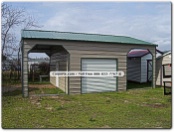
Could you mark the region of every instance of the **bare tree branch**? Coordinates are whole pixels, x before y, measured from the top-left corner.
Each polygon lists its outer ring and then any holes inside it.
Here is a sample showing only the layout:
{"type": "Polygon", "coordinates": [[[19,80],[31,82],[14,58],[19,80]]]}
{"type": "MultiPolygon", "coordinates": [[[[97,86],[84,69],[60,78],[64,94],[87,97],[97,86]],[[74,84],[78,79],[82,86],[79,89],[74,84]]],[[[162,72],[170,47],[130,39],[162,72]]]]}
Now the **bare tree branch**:
{"type": "Polygon", "coordinates": [[[34,18],[34,17],[29,14],[23,9],[19,8],[15,8],[10,5],[6,4],[7,3],[2,3],[1,6],[1,43],[2,67],[3,70],[9,70],[10,67],[10,70],[14,69],[17,64],[17,68],[19,69],[20,65],[19,61],[15,66],[13,63],[10,62],[15,62],[14,58],[16,58],[15,55],[19,50],[19,41],[21,41],[16,39],[18,38],[17,36],[16,29],[28,29],[34,27],[34,28],[38,28],[42,27],[38,25],[34,18]]]}
{"type": "Polygon", "coordinates": [[[36,22],[34,18],[35,17],[30,16],[29,15],[25,25],[24,29],[29,29],[33,27],[39,28],[43,27],[41,26],[36,24],[36,22]]]}
{"type": "Polygon", "coordinates": [[[25,28],[23,29],[28,29],[33,27],[38,28],[42,27],[38,25],[37,24],[34,18],[34,17],[26,13],[27,12],[23,9],[18,8],[14,8],[8,4],[2,3],[1,8],[1,40],[2,46],[1,48],[2,52],[2,56],[10,57],[13,53],[17,51],[19,45],[17,43],[16,36],[14,32],[14,30],[16,27],[25,28]]]}

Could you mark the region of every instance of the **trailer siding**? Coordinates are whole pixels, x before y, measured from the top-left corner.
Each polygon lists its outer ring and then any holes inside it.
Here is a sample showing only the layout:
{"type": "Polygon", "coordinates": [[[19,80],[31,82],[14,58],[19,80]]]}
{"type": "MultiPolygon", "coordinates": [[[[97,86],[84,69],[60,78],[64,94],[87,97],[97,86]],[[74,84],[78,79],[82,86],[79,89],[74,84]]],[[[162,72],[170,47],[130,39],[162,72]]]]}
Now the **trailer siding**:
{"type": "Polygon", "coordinates": [[[156,66],[156,85],[161,86],[163,86],[163,81],[172,81],[171,77],[169,78],[163,78],[163,69],[162,65],[167,64],[171,64],[171,59],[170,55],[171,57],[171,53],[167,55],[159,58],[156,60],[157,65],[156,66]]]}

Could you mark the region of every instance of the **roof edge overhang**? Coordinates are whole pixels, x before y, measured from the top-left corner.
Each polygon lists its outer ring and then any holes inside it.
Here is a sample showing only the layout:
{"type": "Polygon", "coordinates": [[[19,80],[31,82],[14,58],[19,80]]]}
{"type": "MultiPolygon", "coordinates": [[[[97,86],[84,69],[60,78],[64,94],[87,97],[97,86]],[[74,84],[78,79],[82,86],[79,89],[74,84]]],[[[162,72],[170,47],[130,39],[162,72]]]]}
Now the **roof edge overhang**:
{"type": "Polygon", "coordinates": [[[91,42],[100,43],[104,43],[119,44],[133,45],[146,46],[153,46],[158,47],[158,45],[156,44],[152,44],[148,43],[150,44],[145,44],[133,43],[129,43],[115,42],[111,42],[97,41],[92,41],[88,40],[90,41],[86,40],[78,40],[70,39],[72,40],[68,39],[55,39],[51,38],[53,39],[47,38],[35,38],[21,37],[21,40],[25,39],[32,40],[52,40],[67,41],[74,41],[78,42],[76,41],[83,42],[91,42]]]}
{"type": "Polygon", "coordinates": [[[148,52],[140,56],[130,57],[127,58],[141,58],[149,54],[152,54],[148,52]]]}
{"type": "Polygon", "coordinates": [[[94,40],[94,41],[89,39],[88,41],[86,38],[86,40],[82,38],[81,40],[78,36],[74,39],[72,38],[68,39],[70,38],[57,38],[51,37],[55,35],[51,35],[51,36],[49,39],[48,37],[44,38],[43,36],[41,37],[36,36],[35,37],[36,33],[50,33],[48,32],[57,34],[59,33],[61,34],[76,35],[88,36],[88,38],[90,34],[92,38],[93,36],[97,37],[101,36],[106,37],[115,37],[128,38],[136,41],[140,41],[138,42],[134,42],[136,43],[132,42],[130,43],[126,42],[122,42],[118,41],[118,43],[129,44],[144,45],[149,45],[158,46],[158,45],[153,43],[147,42],[143,40],[141,40],[127,36],[118,36],[110,34],[104,34],[86,33],[70,32],[55,31],[43,30],[35,30],[29,29],[31,30],[23,29],[21,31],[21,37],[22,39],[26,38],[31,39],[42,39],[57,40],[72,41],[80,41],[95,42],[117,43],[117,41],[114,41],[110,40],[112,41],[108,40],[107,41],[99,40],[94,40]],[[31,34],[33,33],[29,33],[30,35],[30,36],[26,36],[25,32],[33,32],[35,34],[33,37],[31,34]]]}

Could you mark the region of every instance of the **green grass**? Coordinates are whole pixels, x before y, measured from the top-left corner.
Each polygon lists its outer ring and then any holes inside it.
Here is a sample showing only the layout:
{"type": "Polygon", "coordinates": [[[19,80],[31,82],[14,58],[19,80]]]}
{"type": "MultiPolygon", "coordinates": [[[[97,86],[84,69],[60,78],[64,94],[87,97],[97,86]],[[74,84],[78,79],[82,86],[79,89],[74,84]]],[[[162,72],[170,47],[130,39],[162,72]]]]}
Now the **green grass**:
{"type": "Polygon", "coordinates": [[[171,128],[172,121],[171,104],[171,96],[163,96],[163,89],[159,88],[153,89],[147,88],[149,89],[142,89],[132,90],[121,92],[96,93],[91,94],[73,95],[65,95],[49,97],[38,97],[22,98],[22,96],[18,91],[12,92],[11,96],[5,95],[2,98],[2,127],[5,128],[171,128]]]}

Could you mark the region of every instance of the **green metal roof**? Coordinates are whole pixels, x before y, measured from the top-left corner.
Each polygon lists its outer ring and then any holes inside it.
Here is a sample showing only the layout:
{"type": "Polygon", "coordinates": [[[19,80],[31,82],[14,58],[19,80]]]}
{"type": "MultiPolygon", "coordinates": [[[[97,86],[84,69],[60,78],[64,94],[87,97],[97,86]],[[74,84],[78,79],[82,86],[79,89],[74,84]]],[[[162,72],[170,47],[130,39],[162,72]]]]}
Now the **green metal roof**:
{"type": "Polygon", "coordinates": [[[66,40],[83,41],[101,42],[114,43],[131,44],[148,45],[157,45],[155,44],[154,44],[140,40],[134,38],[122,36],[105,35],[99,34],[90,34],[82,33],[64,32],[52,31],[34,30],[22,30],[21,36],[22,38],[37,39],[49,39],[66,40]]]}

